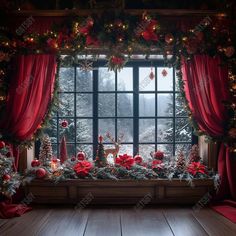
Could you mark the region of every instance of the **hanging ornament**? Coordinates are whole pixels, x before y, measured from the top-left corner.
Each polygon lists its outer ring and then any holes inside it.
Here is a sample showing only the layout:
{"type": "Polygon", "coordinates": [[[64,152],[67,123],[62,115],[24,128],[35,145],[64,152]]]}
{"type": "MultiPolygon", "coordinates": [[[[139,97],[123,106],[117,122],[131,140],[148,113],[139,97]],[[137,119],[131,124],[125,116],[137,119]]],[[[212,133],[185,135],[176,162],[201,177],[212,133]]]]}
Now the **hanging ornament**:
{"type": "Polygon", "coordinates": [[[63,120],[61,123],[61,127],[63,128],[67,128],[68,126],[68,121],[67,120],[63,120]]]}
{"type": "Polygon", "coordinates": [[[153,68],[151,66],[151,71],[149,75],[149,77],[152,81],[155,77],[155,75],[153,71],[153,68]]]}
{"type": "Polygon", "coordinates": [[[163,77],[166,77],[168,74],[169,73],[165,70],[167,69],[163,69],[161,73],[163,77]]]}
{"type": "Polygon", "coordinates": [[[169,33],[165,35],[165,41],[167,44],[171,44],[174,40],[174,38],[172,34],[170,33],[169,33]]]}
{"type": "Polygon", "coordinates": [[[34,167],[40,166],[41,163],[40,162],[38,159],[36,159],[31,162],[31,166],[34,167]]]}
{"type": "Polygon", "coordinates": [[[45,169],[44,168],[40,168],[36,170],[36,177],[39,179],[41,179],[45,177],[47,173],[45,169]]]}
{"type": "Polygon", "coordinates": [[[138,154],[134,156],[135,163],[138,164],[142,164],[143,160],[142,156],[138,154]]]}
{"type": "Polygon", "coordinates": [[[83,60],[83,61],[79,63],[79,67],[81,71],[86,72],[92,71],[93,69],[93,62],[89,61],[87,59],[83,60]]]}

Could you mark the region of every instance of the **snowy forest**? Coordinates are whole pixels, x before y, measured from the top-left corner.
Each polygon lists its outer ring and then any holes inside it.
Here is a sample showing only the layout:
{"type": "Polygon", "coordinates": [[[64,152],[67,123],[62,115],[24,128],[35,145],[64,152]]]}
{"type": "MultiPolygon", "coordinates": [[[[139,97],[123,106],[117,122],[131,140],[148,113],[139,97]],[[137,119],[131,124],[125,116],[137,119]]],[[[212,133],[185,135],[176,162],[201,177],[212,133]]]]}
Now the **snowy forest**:
{"type": "MultiPolygon", "coordinates": [[[[150,67],[139,67],[139,118],[139,153],[145,158],[150,158],[150,152],[155,150],[155,142],[157,142],[157,149],[164,151],[168,156],[173,156],[173,143],[166,144],[175,140],[176,143],[174,152],[177,153],[180,149],[187,153],[191,145],[192,132],[188,122],[187,115],[185,111],[180,93],[173,93],[173,87],[178,91],[177,80],[174,86],[173,83],[173,69],[157,67],[157,105],[155,95],[155,78],[150,80],[150,67]],[[167,76],[161,75],[164,68],[167,72],[167,76]],[[155,141],[155,130],[157,130],[157,137],[155,141]],[[182,145],[181,142],[188,142],[182,145]],[[154,128],[157,124],[157,129],[154,128]],[[173,117],[175,113],[175,120],[173,117]]],[[[60,88],[59,92],[60,106],[58,111],[54,113],[50,122],[50,127],[44,131],[51,137],[55,156],[58,151],[58,145],[63,135],[65,135],[67,142],[67,147],[69,156],[75,155],[80,149],[85,152],[89,158],[93,158],[93,120],[94,116],[93,103],[93,71],[83,71],[78,68],[70,67],[63,67],[60,69],[59,84],[60,88]],[[65,129],[60,123],[65,120],[69,123],[65,129]]],[[[117,124],[117,138],[123,134],[122,144],[119,153],[127,153],[133,155],[133,135],[133,115],[133,67],[126,67],[117,74],[117,85],[115,81],[115,72],[108,71],[106,67],[98,67],[98,96],[97,105],[98,109],[97,113],[98,119],[98,134],[104,135],[108,132],[115,138],[115,124],[117,124]],[[114,93],[117,86],[117,93],[114,93]],[[114,117],[117,117],[116,122],[114,117]]],[[[105,148],[114,145],[108,144],[110,140],[104,138],[105,148]]]]}

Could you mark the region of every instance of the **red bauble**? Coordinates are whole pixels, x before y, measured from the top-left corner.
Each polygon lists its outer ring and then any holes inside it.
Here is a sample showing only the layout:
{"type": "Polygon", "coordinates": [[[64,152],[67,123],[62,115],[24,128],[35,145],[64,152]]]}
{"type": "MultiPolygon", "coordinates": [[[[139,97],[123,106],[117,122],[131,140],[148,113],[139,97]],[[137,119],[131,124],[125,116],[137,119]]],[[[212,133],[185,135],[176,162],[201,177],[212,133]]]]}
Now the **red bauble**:
{"type": "Polygon", "coordinates": [[[169,33],[165,35],[165,41],[167,44],[171,44],[174,40],[174,38],[172,34],[170,33],[169,33]]]}
{"type": "Polygon", "coordinates": [[[6,146],[5,143],[6,142],[0,141],[0,149],[4,148],[6,146]]]}
{"type": "Polygon", "coordinates": [[[41,164],[39,160],[36,159],[31,162],[31,166],[34,167],[40,166],[40,164],[41,164]]]}
{"type": "Polygon", "coordinates": [[[164,158],[164,152],[160,151],[157,151],[153,153],[153,157],[156,159],[161,160],[164,158]]]}
{"type": "Polygon", "coordinates": [[[41,168],[40,167],[37,171],[36,169],[36,177],[39,179],[41,179],[45,177],[47,173],[45,169],[41,168]]]}
{"type": "Polygon", "coordinates": [[[11,176],[7,174],[4,174],[2,178],[4,181],[9,181],[11,178],[11,176]]]}
{"type": "Polygon", "coordinates": [[[135,163],[137,164],[141,164],[143,161],[143,159],[141,155],[138,154],[134,156],[135,163]]]}
{"type": "Polygon", "coordinates": [[[86,155],[83,151],[79,151],[77,154],[77,159],[80,161],[82,161],[86,159],[86,155]]]}
{"type": "Polygon", "coordinates": [[[61,127],[63,128],[67,128],[68,126],[68,121],[64,120],[61,122],[61,127]]]}

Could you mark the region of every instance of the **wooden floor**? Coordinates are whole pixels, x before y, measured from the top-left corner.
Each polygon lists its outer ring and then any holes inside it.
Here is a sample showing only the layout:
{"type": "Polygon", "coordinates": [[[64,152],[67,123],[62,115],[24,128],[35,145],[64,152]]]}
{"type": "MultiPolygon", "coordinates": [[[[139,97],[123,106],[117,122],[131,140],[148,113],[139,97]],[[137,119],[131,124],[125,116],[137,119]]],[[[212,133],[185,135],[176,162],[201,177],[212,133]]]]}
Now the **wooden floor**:
{"type": "Polygon", "coordinates": [[[194,211],[189,207],[165,207],[145,208],[140,210],[136,210],[131,207],[120,208],[114,207],[104,207],[80,210],[76,210],[72,207],[58,207],[37,207],[32,211],[20,217],[7,220],[0,220],[0,236],[29,236],[33,235],[48,236],[72,236],[76,235],[85,236],[154,236],[204,236],[208,235],[215,236],[236,236],[236,225],[209,209],[205,208],[198,211],[194,211]]]}

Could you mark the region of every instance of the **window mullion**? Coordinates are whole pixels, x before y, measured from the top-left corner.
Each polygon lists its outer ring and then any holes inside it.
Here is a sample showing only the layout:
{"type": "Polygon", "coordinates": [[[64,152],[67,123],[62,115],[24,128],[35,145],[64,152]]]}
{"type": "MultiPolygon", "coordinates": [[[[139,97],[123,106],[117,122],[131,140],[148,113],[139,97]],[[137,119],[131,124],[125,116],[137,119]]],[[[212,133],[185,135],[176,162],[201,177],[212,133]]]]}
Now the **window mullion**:
{"type": "Polygon", "coordinates": [[[138,147],[139,139],[139,67],[136,65],[134,65],[133,70],[133,88],[134,92],[133,104],[133,112],[134,116],[133,123],[133,153],[134,155],[139,152],[139,145],[138,147]]]}

